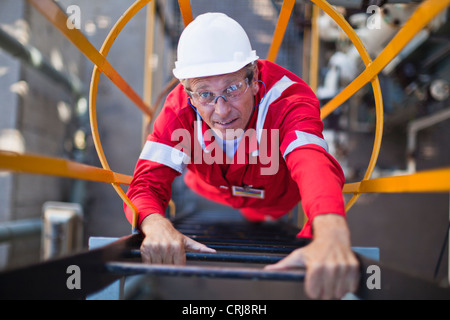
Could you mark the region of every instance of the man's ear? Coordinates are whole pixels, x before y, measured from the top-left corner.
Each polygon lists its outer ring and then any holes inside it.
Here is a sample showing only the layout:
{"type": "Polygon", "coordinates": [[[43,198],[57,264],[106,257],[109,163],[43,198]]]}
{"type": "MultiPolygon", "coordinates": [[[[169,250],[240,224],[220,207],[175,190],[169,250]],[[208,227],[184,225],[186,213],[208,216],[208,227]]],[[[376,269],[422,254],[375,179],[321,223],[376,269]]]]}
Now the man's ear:
{"type": "Polygon", "coordinates": [[[252,91],[253,95],[256,95],[258,93],[259,89],[258,78],[259,74],[259,70],[257,64],[254,69],[252,81],[251,86],[252,91]]]}

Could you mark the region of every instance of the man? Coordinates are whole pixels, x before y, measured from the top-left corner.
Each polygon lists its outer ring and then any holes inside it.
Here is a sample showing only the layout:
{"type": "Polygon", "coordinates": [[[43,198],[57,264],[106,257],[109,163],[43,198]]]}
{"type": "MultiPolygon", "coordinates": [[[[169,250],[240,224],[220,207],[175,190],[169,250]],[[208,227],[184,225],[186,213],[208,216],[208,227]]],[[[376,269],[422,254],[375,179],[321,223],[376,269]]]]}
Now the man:
{"type": "MultiPolygon", "coordinates": [[[[318,101],[311,89],[297,76],[273,63],[258,59],[245,32],[237,22],[221,13],[208,13],[199,16],[185,28],[179,40],[176,66],[173,73],[182,82],[170,93],[138,160],[133,179],[127,194],[139,211],[139,227],[144,236],[141,248],[143,260],[152,263],[185,264],[185,250],[211,253],[216,251],[181,234],[164,216],[171,194],[171,185],[175,177],[185,172],[185,182],[193,190],[210,199],[236,208],[250,221],[276,220],[291,210],[300,200],[308,219],[298,236],[313,238],[310,244],[293,252],[277,264],[266,266],[270,271],[306,266],[305,292],[312,298],[340,298],[346,293],[356,290],[359,278],[358,263],[351,250],[349,229],[346,224],[342,193],[344,177],[340,166],[327,151],[327,145],[322,136],[323,127],[318,101]]],[[[132,211],[125,206],[126,217],[131,221],[132,211]]]]}

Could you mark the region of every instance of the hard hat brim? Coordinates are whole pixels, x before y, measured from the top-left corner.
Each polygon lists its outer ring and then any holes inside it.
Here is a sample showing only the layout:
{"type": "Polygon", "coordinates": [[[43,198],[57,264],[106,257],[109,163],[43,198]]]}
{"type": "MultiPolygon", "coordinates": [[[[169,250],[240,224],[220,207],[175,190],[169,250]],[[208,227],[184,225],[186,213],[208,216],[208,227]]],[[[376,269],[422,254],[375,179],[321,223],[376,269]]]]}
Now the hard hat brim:
{"type": "Polygon", "coordinates": [[[252,56],[245,60],[238,61],[234,61],[222,63],[210,63],[191,66],[178,66],[178,64],[174,70],[173,68],[173,73],[176,78],[180,80],[184,79],[188,79],[204,77],[219,75],[232,73],[237,71],[241,69],[250,63],[255,61],[259,58],[255,52],[252,56]]]}

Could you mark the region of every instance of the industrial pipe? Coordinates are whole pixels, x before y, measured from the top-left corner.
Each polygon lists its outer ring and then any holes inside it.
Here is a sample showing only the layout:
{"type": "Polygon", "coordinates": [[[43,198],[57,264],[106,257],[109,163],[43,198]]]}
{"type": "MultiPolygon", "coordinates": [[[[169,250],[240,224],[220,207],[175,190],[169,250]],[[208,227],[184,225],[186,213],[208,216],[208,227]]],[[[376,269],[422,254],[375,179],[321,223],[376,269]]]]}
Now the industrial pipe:
{"type": "Polygon", "coordinates": [[[36,219],[28,219],[24,220],[12,221],[5,222],[0,224],[0,243],[5,242],[11,241],[17,239],[21,239],[26,237],[37,236],[41,234],[42,226],[42,222],[40,218],[36,219]]]}
{"type": "Polygon", "coordinates": [[[450,118],[450,108],[446,108],[435,113],[412,121],[408,124],[407,131],[407,172],[412,173],[416,172],[415,154],[417,142],[417,133],[421,130],[425,129],[450,118]]]}

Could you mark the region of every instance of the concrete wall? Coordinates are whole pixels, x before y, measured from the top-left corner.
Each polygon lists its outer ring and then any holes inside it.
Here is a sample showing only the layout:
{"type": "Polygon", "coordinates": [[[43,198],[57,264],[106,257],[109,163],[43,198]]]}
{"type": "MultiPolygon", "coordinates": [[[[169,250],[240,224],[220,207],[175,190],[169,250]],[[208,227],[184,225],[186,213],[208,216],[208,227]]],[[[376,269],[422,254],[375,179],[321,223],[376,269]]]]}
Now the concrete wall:
{"type": "MultiPolygon", "coordinates": [[[[71,119],[62,117],[61,112],[65,105],[68,111],[74,103],[74,99],[70,93],[57,83],[23,62],[0,49],[0,95],[1,99],[0,110],[0,149],[66,158],[70,157],[72,146],[71,124],[74,118],[73,112],[71,119]]],[[[0,24],[2,28],[24,44],[35,48],[42,53],[42,57],[51,63],[53,67],[63,73],[78,76],[84,71],[84,60],[79,52],[39,13],[24,1],[7,0],[0,2],[0,24]]],[[[41,217],[43,203],[47,201],[67,201],[70,183],[67,179],[36,175],[1,173],[0,193],[3,201],[0,207],[0,222],[41,217]]],[[[26,240],[10,242],[1,246],[0,267],[12,267],[38,261],[40,254],[40,237],[35,237],[26,240]]]]}

